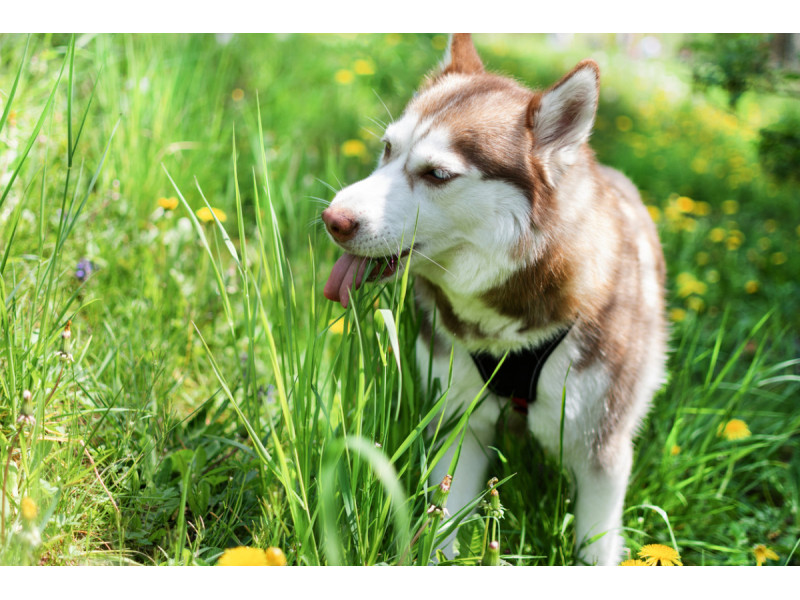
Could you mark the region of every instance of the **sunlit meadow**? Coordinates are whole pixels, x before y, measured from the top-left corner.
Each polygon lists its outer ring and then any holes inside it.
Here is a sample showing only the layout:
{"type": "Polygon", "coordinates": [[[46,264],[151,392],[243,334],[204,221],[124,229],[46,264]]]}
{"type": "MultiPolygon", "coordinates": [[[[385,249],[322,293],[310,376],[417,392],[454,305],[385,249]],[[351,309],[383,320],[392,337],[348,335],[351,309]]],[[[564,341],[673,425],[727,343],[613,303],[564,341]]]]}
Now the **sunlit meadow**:
{"type": "MultiPolygon", "coordinates": [[[[317,217],[338,188],[370,172],[380,148],[379,137],[444,51],[445,35],[35,35],[5,35],[0,43],[0,564],[349,565],[446,563],[435,548],[450,526],[445,521],[447,482],[427,481],[432,464],[465,434],[468,414],[444,423],[438,414],[447,401],[447,381],[423,395],[413,350],[418,326],[409,279],[362,290],[348,311],[323,299],[322,286],[337,255],[317,217]]],[[[644,37],[480,35],[475,40],[489,67],[536,87],[546,87],[585,56],[597,59],[602,71],[601,103],[592,142],[600,160],[624,171],[638,185],[661,234],[669,270],[670,375],[641,433],[625,513],[626,565],[797,565],[800,536],[800,336],[800,187],[765,174],[757,157],[758,132],[787,110],[789,100],[748,91],[734,113],[719,95],[696,92],[679,54],[681,36],[661,36],[658,54],[639,52],[644,37]]],[[[574,565],[569,475],[518,430],[510,416],[500,422],[485,494],[474,501],[475,513],[457,515],[459,564],[574,565]]]]}

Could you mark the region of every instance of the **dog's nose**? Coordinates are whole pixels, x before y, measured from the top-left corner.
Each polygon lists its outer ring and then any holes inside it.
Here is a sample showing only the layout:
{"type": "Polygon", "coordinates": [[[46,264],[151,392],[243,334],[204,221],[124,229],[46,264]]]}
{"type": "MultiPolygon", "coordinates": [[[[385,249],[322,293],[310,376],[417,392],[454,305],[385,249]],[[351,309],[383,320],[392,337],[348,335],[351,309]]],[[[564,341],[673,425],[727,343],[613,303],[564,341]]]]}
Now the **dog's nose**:
{"type": "Polygon", "coordinates": [[[344,242],[353,238],[360,224],[353,215],[345,210],[328,207],[322,214],[322,219],[331,235],[337,242],[344,242]]]}

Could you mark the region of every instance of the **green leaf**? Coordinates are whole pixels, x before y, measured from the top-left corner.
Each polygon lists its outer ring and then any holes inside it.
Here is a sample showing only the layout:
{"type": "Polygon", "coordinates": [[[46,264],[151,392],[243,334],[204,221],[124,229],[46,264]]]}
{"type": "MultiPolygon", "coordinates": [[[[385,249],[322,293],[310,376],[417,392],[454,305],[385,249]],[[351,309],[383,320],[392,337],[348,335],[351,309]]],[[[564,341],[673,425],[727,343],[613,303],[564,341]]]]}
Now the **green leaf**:
{"type": "Polygon", "coordinates": [[[485,526],[484,519],[478,515],[473,515],[462,523],[458,529],[456,537],[453,543],[453,549],[460,559],[469,558],[473,558],[477,561],[482,557],[485,526]]]}

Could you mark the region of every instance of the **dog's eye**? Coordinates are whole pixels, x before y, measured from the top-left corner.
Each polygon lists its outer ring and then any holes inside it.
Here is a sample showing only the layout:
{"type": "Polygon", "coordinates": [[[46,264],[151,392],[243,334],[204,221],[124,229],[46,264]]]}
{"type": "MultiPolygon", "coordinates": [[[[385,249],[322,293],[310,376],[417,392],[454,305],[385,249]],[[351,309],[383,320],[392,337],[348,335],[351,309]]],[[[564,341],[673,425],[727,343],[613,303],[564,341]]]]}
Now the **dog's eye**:
{"type": "Polygon", "coordinates": [[[423,177],[428,180],[434,183],[442,183],[447,181],[453,178],[455,176],[453,174],[441,168],[433,168],[423,173],[423,177]]]}

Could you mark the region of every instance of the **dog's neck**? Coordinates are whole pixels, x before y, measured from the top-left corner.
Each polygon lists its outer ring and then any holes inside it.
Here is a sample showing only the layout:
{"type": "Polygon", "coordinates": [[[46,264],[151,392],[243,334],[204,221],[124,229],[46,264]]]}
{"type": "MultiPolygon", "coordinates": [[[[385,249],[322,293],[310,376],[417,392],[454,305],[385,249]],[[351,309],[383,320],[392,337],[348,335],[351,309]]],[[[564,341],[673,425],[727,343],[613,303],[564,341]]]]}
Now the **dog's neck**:
{"type": "Polygon", "coordinates": [[[576,311],[559,286],[569,287],[567,269],[560,274],[550,272],[554,267],[548,264],[556,259],[551,259],[518,270],[502,283],[475,294],[458,293],[417,274],[415,285],[417,300],[421,308],[431,315],[435,310],[437,326],[472,352],[485,351],[496,353],[514,351],[537,344],[542,340],[552,337],[553,333],[575,319],[576,311]]]}
{"type": "MultiPolygon", "coordinates": [[[[601,256],[587,252],[575,242],[594,235],[593,228],[605,226],[598,205],[600,194],[593,157],[589,154],[585,161],[562,174],[559,184],[559,195],[545,199],[551,206],[539,214],[552,215],[546,226],[537,226],[532,218],[517,247],[503,249],[502,259],[482,252],[478,247],[468,249],[454,269],[443,271],[422,260],[412,267],[416,275],[417,299],[421,307],[429,312],[436,310],[438,325],[472,351],[506,352],[528,347],[553,336],[554,332],[574,322],[582,315],[592,312],[599,299],[591,296],[597,279],[608,279],[601,256]]],[[[616,232],[606,231],[612,249],[616,232]]]]}

